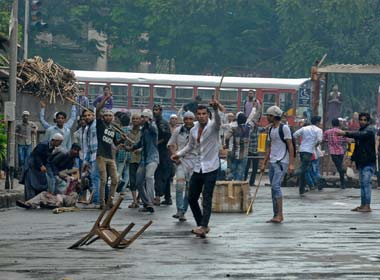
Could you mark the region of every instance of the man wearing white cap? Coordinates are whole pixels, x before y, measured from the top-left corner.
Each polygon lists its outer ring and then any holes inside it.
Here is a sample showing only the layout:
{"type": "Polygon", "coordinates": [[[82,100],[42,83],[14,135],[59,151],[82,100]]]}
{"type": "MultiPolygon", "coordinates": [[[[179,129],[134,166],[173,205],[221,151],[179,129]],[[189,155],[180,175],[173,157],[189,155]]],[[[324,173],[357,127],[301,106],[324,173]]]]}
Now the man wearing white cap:
{"type": "Polygon", "coordinates": [[[22,113],[22,122],[16,126],[16,140],[18,151],[18,156],[19,172],[21,172],[24,165],[32,150],[32,145],[33,139],[37,132],[37,127],[34,123],[29,121],[30,114],[27,110],[22,113]]]}
{"type": "Polygon", "coordinates": [[[145,109],[141,114],[143,121],[140,140],[130,148],[127,148],[132,152],[139,149],[142,149],[141,154],[141,161],[137,171],[136,178],[136,184],[139,194],[144,206],[145,207],[139,211],[144,212],[154,213],[153,203],[154,195],[155,176],[154,175],[157,168],[159,162],[158,143],[158,131],[156,125],[152,122],[153,116],[153,112],[149,109],[145,109]]]}
{"type": "Polygon", "coordinates": [[[21,179],[20,183],[25,185],[24,191],[25,193],[25,202],[43,191],[46,191],[48,187],[48,183],[46,174],[47,172],[47,167],[48,160],[56,147],[60,146],[63,140],[63,136],[59,133],[57,133],[52,136],[50,141],[45,141],[41,142],[33,149],[27,162],[25,170],[21,179]]]}
{"type": "Polygon", "coordinates": [[[171,133],[175,132],[174,131],[178,126],[178,118],[176,114],[171,114],[169,121],[169,124],[171,133]]]}
{"type": "Polygon", "coordinates": [[[268,159],[270,163],[269,176],[271,187],[272,200],[274,213],[273,218],[267,221],[271,223],[281,223],[283,220],[283,202],[281,189],[281,185],[286,172],[293,173],[294,169],[294,150],[292,141],[292,137],[290,129],[287,125],[281,124],[282,110],[276,106],[272,106],[267,109],[266,114],[268,121],[271,125],[269,129],[267,141],[268,143],[264,160],[261,168],[261,172],[264,172],[268,159]]]}
{"type": "MultiPolygon", "coordinates": [[[[186,221],[185,214],[187,210],[188,206],[188,191],[189,183],[196,155],[197,154],[193,151],[184,156],[181,160],[176,160],[176,201],[177,213],[173,215],[173,218],[179,219],[181,221],[186,221]]],[[[194,125],[195,115],[190,111],[186,111],[183,116],[184,124],[174,130],[168,144],[169,150],[170,148],[171,155],[175,155],[176,151],[178,151],[185,147],[188,142],[190,135],[190,130],[194,125]]]]}

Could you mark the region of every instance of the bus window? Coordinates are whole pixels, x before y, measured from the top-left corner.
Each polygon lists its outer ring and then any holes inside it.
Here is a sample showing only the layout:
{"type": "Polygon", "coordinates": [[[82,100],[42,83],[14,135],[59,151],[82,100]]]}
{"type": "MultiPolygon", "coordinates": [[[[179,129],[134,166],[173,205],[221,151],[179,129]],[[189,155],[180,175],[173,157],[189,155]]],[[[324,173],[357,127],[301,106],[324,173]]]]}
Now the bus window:
{"type": "Polygon", "coordinates": [[[149,85],[132,85],[132,106],[135,108],[139,108],[141,109],[149,107],[150,97],[150,89],[149,85]]]}
{"type": "Polygon", "coordinates": [[[193,100],[193,95],[194,91],[193,87],[176,87],[175,90],[175,108],[179,110],[183,105],[187,104],[193,100]]]}
{"type": "Polygon", "coordinates": [[[128,108],[128,85],[126,84],[111,84],[111,90],[113,98],[113,107],[116,108],[128,108]]]}
{"type": "Polygon", "coordinates": [[[154,104],[159,104],[163,107],[167,109],[171,108],[171,87],[165,86],[154,86],[153,96],[154,98],[153,100],[154,104]]]}
{"type": "Polygon", "coordinates": [[[276,101],[275,97],[276,97],[275,93],[264,93],[263,106],[263,112],[265,113],[269,107],[276,105],[276,101]]]}
{"type": "Polygon", "coordinates": [[[198,87],[198,94],[202,99],[202,105],[203,103],[205,104],[211,101],[213,95],[215,95],[215,88],[198,87]]]}
{"type": "Polygon", "coordinates": [[[294,116],[295,112],[295,107],[293,99],[293,93],[287,92],[281,92],[279,96],[279,102],[281,110],[287,114],[287,116],[294,116]]]}
{"type": "Polygon", "coordinates": [[[103,95],[103,87],[106,86],[106,83],[89,83],[88,91],[88,95],[90,106],[91,108],[92,106],[92,105],[95,100],[99,95],[103,95]]]}
{"type": "Polygon", "coordinates": [[[225,106],[228,112],[232,112],[236,113],[238,110],[238,106],[237,102],[238,98],[238,90],[236,89],[223,89],[223,87],[220,91],[219,99],[221,103],[225,106]]]}

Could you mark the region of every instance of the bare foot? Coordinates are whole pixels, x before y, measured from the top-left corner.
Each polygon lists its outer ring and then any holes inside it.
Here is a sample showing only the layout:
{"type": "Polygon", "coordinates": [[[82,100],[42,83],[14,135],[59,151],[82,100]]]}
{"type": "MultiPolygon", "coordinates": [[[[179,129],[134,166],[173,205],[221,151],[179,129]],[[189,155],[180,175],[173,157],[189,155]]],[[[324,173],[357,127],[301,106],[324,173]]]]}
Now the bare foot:
{"type": "Polygon", "coordinates": [[[268,223],[280,223],[284,220],[282,216],[276,216],[271,219],[266,222],[268,223]]]}

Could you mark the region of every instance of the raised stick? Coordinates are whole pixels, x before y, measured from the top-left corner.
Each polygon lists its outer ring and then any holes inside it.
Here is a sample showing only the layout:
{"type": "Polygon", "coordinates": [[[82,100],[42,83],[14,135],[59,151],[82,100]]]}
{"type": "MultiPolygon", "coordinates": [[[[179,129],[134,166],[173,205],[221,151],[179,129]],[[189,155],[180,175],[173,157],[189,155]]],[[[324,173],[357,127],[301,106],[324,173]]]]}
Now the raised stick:
{"type": "Polygon", "coordinates": [[[262,177],[264,172],[261,172],[259,178],[258,184],[257,186],[253,197],[246,213],[247,217],[248,216],[250,212],[253,207],[253,204],[256,198],[261,182],[262,177]]]}

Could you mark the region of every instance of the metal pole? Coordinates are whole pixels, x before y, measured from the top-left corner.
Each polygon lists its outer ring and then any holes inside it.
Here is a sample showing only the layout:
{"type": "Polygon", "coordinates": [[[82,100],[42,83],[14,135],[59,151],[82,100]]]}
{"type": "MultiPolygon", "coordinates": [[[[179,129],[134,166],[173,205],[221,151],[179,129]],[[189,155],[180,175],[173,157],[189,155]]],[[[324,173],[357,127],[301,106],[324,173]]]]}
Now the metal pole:
{"type": "Polygon", "coordinates": [[[23,58],[26,59],[28,58],[28,42],[29,24],[30,6],[29,0],[25,0],[25,7],[24,24],[24,53],[23,58]]]}
{"type": "MultiPolygon", "coordinates": [[[[12,8],[13,12],[11,22],[12,22],[11,26],[10,43],[10,65],[9,88],[10,90],[9,101],[14,102],[13,105],[14,106],[13,110],[15,110],[16,94],[17,87],[16,89],[17,61],[17,52],[18,18],[18,0],[13,0],[13,6],[12,8]]],[[[15,164],[15,121],[12,117],[8,122],[7,149],[7,155],[8,169],[5,188],[8,189],[13,189],[13,175],[15,164]]]]}

